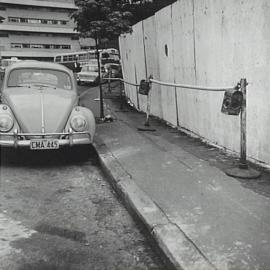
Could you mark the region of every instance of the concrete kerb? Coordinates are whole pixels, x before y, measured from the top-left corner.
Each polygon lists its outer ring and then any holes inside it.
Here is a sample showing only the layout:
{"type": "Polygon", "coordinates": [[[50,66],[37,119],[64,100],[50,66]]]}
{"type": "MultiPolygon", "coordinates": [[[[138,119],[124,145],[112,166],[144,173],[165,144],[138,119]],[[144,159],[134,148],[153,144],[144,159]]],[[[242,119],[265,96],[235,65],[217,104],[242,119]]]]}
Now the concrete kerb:
{"type": "Polygon", "coordinates": [[[179,270],[216,270],[216,269],[189,238],[184,233],[178,226],[171,222],[165,214],[149,196],[137,186],[131,175],[129,175],[100,138],[96,138],[94,144],[102,168],[114,188],[126,205],[145,227],[159,249],[162,253],[164,261],[168,262],[169,267],[179,270]]]}

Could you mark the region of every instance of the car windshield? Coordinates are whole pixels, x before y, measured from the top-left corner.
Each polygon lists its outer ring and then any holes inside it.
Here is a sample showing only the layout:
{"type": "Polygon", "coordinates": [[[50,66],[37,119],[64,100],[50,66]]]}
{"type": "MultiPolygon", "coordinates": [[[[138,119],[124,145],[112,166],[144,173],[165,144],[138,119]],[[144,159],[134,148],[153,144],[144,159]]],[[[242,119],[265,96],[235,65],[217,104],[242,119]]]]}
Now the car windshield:
{"type": "Polygon", "coordinates": [[[111,64],[106,64],[105,66],[108,70],[109,68],[118,70],[120,67],[120,66],[116,64],[113,64],[109,63],[111,64]]]}
{"type": "Polygon", "coordinates": [[[114,69],[118,70],[119,69],[119,65],[115,65],[113,64],[112,63],[111,68],[114,69]]]}
{"type": "Polygon", "coordinates": [[[7,84],[8,87],[18,87],[27,85],[28,86],[33,86],[37,85],[39,86],[59,88],[67,90],[72,90],[72,82],[70,76],[65,72],[56,70],[48,69],[26,68],[19,69],[15,69],[10,73],[7,84]]]}
{"type": "Polygon", "coordinates": [[[93,65],[89,66],[84,66],[81,71],[84,72],[98,72],[98,66],[93,66],[95,65],[91,66],[93,65]]]}

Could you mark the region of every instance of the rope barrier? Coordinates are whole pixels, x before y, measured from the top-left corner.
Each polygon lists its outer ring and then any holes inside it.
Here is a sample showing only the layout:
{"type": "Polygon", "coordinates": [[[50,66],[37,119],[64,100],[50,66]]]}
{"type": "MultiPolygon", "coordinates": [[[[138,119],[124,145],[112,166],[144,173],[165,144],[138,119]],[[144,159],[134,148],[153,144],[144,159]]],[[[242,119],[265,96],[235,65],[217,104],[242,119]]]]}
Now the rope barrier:
{"type": "MultiPolygon", "coordinates": [[[[152,74],[143,82],[148,84],[148,87],[142,84],[141,87],[148,88],[147,98],[146,121],[143,128],[138,128],[138,130],[143,131],[155,131],[155,129],[150,128],[149,120],[150,112],[150,97],[149,92],[151,89],[151,83],[172,87],[177,87],[181,88],[197,90],[210,91],[216,92],[218,91],[223,92],[229,90],[233,92],[236,92],[240,90],[243,96],[243,100],[241,101],[239,106],[241,106],[240,111],[240,161],[238,167],[231,168],[226,170],[226,174],[230,176],[241,178],[250,179],[259,177],[261,173],[254,169],[248,167],[246,156],[246,91],[247,83],[246,79],[242,79],[235,87],[213,87],[199,86],[183,84],[172,83],[159,81],[153,79],[152,74]]],[[[127,84],[135,86],[140,86],[140,85],[128,82],[120,78],[105,78],[111,80],[119,80],[127,84]]],[[[235,113],[229,113],[229,109],[227,106],[227,114],[236,115],[235,113]]],[[[223,104],[227,99],[224,97],[223,104]]],[[[232,99],[228,102],[232,104],[232,99]]],[[[178,113],[178,108],[176,108],[176,112],[178,113]]],[[[122,95],[120,96],[122,101],[122,95]]],[[[122,90],[120,93],[122,94],[122,90]]]]}
{"type": "Polygon", "coordinates": [[[190,89],[198,90],[211,91],[220,91],[233,90],[237,88],[235,87],[209,87],[201,86],[189,85],[183,84],[169,83],[156,80],[152,79],[150,79],[150,82],[161,85],[175,87],[190,89]]]}
{"type": "Polygon", "coordinates": [[[121,78],[120,78],[101,78],[104,80],[113,80],[111,81],[115,80],[113,81],[122,80],[121,78]]]}
{"type": "Polygon", "coordinates": [[[126,84],[134,86],[140,86],[140,84],[136,84],[132,83],[122,80],[122,82],[124,82],[126,84]]]}
{"type": "Polygon", "coordinates": [[[126,84],[134,86],[139,86],[141,85],[129,82],[126,81],[121,78],[104,78],[102,79],[109,80],[114,81],[112,80],[117,81],[121,81],[126,84]]]}
{"type": "MultiPolygon", "coordinates": [[[[234,90],[238,87],[237,86],[233,87],[232,86],[224,87],[213,87],[199,86],[183,84],[172,83],[160,81],[152,79],[150,79],[150,82],[161,85],[166,86],[173,87],[177,87],[181,88],[197,90],[208,91],[223,91],[223,92],[227,90],[234,90]]],[[[106,80],[116,81],[121,81],[126,84],[134,86],[139,86],[141,85],[129,82],[126,81],[121,78],[103,78],[106,80]]]]}

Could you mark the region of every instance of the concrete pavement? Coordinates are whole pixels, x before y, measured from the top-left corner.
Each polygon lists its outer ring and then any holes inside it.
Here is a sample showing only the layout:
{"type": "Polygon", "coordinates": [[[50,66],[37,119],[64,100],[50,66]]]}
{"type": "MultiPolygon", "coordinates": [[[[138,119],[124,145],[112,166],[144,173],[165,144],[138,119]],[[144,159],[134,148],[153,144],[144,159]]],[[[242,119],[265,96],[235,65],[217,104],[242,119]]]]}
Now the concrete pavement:
{"type": "Polygon", "coordinates": [[[192,270],[217,269],[223,270],[232,269],[270,269],[270,195],[269,172],[264,171],[261,180],[241,180],[229,177],[221,170],[236,163],[236,159],[185,135],[179,131],[175,130],[156,120],[150,120],[157,132],[140,132],[136,128],[144,122],[144,115],[131,109],[122,113],[116,101],[106,100],[107,106],[116,120],[111,123],[98,124],[95,144],[102,166],[109,176],[115,188],[128,205],[146,226],[149,232],[161,249],[166,257],[176,269],[192,270]]]}

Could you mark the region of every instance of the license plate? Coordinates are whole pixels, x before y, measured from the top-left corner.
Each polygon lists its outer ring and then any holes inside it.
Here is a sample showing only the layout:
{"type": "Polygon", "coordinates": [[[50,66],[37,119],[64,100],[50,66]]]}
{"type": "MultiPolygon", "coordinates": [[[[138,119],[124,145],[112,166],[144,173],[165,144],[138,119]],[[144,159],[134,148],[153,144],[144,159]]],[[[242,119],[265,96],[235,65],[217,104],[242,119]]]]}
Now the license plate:
{"type": "Polygon", "coordinates": [[[30,141],[30,149],[33,150],[57,149],[59,148],[59,141],[56,139],[34,139],[30,141]]]}

